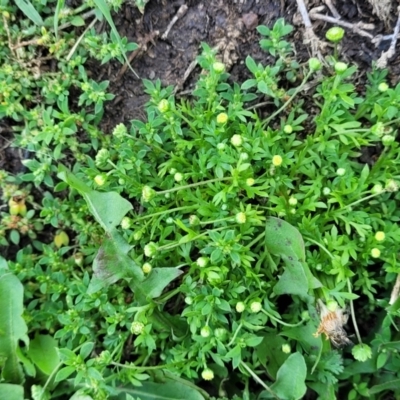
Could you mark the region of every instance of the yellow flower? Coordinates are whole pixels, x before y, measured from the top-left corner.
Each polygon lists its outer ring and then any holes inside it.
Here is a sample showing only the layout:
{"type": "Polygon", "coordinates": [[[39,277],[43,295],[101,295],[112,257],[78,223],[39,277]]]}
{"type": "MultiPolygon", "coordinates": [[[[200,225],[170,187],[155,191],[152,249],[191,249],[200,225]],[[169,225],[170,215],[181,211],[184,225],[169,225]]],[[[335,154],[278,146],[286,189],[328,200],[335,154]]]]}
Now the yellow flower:
{"type": "Polygon", "coordinates": [[[277,167],[281,165],[283,161],[283,159],[280,155],[276,155],[274,156],[273,156],[272,160],[272,164],[277,167]]]}

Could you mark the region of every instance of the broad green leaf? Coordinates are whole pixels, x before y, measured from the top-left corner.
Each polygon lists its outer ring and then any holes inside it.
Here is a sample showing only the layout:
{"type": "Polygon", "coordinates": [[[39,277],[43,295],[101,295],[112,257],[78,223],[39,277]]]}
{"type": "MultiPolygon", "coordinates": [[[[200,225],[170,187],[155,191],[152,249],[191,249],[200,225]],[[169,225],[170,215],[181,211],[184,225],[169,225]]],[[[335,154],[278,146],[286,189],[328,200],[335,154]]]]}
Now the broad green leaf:
{"type": "Polygon", "coordinates": [[[49,375],[52,373],[57,366],[59,362],[59,356],[57,350],[57,342],[51,336],[47,335],[37,335],[31,342],[29,348],[28,354],[31,359],[44,374],[49,375]]]}
{"type": "Polygon", "coordinates": [[[93,263],[93,269],[94,273],[88,288],[88,293],[91,294],[96,292],[103,288],[108,286],[123,278],[133,278],[133,284],[136,285],[143,281],[144,275],[142,270],[128,254],[131,249],[131,247],[119,233],[115,230],[109,234],[108,233],[93,263]]]}
{"type": "Polygon", "coordinates": [[[139,296],[149,299],[155,298],[160,296],[162,292],[168,284],[182,274],[181,270],[177,268],[154,268],[151,273],[150,276],[141,283],[140,282],[140,287],[136,289],[136,293],[139,289],[143,296],[139,296]]]}
{"type": "Polygon", "coordinates": [[[319,352],[322,345],[322,340],[326,340],[321,337],[322,336],[316,337],[312,335],[317,331],[317,327],[310,321],[306,324],[297,327],[287,328],[281,333],[281,335],[291,339],[293,339],[301,344],[303,348],[308,354],[312,354],[316,356],[319,352]]]}
{"type": "Polygon", "coordinates": [[[5,359],[4,365],[2,371],[2,376],[8,383],[21,383],[23,379],[23,373],[17,355],[17,348],[19,340],[22,340],[27,346],[29,342],[27,335],[27,327],[25,321],[22,317],[23,309],[23,287],[18,278],[10,273],[6,273],[0,277],[0,307],[1,311],[0,326],[0,358],[5,359]]]}
{"type": "Polygon", "coordinates": [[[266,228],[265,243],[267,251],[273,255],[281,257],[285,265],[284,272],[277,283],[274,288],[274,292],[279,295],[284,294],[291,294],[306,297],[308,292],[309,286],[315,286],[309,284],[309,280],[307,277],[305,268],[303,264],[305,259],[305,251],[303,238],[298,230],[290,224],[278,218],[273,217],[269,217],[266,222],[266,228]]]}
{"type": "Polygon", "coordinates": [[[0,275],[2,275],[2,274],[7,272],[8,270],[8,266],[7,262],[4,258],[0,256],[0,275]]]}
{"type": "Polygon", "coordinates": [[[29,0],[15,0],[15,3],[22,12],[33,22],[37,25],[41,26],[45,24],[44,23],[41,17],[35,8],[29,0]]]}
{"type": "Polygon", "coordinates": [[[369,394],[371,395],[379,393],[383,391],[390,390],[398,389],[400,386],[400,379],[394,379],[387,382],[373,386],[369,389],[369,394]]]}
{"type": "Polygon", "coordinates": [[[303,356],[298,352],[290,355],[278,371],[276,382],[271,385],[271,389],[275,392],[280,399],[295,400],[302,399],[306,392],[307,388],[305,384],[305,381],[307,373],[307,367],[303,356]]]}
{"type": "Polygon", "coordinates": [[[88,205],[90,211],[98,223],[102,226],[105,231],[109,232],[119,224],[127,212],[132,209],[131,203],[115,192],[100,192],[92,190],[79,179],[71,173],[67,171],[65,167],[61,166],[57,176],[79,192],[84,198],[88,205]]]}
{"type": "Polygon", "coordinates": [[[58,371],[55,378],[55,382],[61,382],[65,380],[71,375],[76,372],[76,368],[72,366],[66,366],[58,371]]]}
{"type": "Polygon", "coordinates": [[[117,397],[113,397],[111,399],[126,400],[128,394],[134,398],[139,398],[142,400],[180,400],[184,399],[191,400],[205,400],[202,394],[194,388],[192,383],[188,382],[185,384],[186,380],[182,379],[176,381],[167,378],[164,383],[148,382],[150,381],[143,382],[141,387],[124,388],[117,397]]]}
{"type": "Polygon", "coordinates": [[[269,374],[272,378],[276,378],[276,374],[281,366],[288,357],[289,355],[282,351],[282,345],[288,342],[280,336],[275,333],[269,333],[264,336],[262,343],[256,348],[257,356],[262,365],[266,368],[269,374]]]}
{"type": "Polygon", "coordinates": [[[0,385],[0,399],[15,400],[24,400],[24,389],[22,386],[18,385],[2,383],[0,385]]]}

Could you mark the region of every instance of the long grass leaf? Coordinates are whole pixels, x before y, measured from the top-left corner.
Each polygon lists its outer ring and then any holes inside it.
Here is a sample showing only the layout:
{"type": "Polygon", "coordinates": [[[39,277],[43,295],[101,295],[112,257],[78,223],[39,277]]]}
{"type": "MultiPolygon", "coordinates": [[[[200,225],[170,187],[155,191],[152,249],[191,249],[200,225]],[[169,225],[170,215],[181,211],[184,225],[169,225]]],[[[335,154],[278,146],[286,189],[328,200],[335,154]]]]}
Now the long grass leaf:
{"type": "Polygon", "coordinates": [[[43,26],[45,24],[44,23],[41,17],[35,8],[29,0],[15,0],[15,2],[19,9],[33,22],[37,25],[39,26],[43,26]]]}
{"type": "Polygon", "coordinates": [[[65,0],[58,0],[57,3],[54,18],[54,31],[56,39],[58,39],[58,32],[59,14],[63,7],[64,9],[65,0]]]}

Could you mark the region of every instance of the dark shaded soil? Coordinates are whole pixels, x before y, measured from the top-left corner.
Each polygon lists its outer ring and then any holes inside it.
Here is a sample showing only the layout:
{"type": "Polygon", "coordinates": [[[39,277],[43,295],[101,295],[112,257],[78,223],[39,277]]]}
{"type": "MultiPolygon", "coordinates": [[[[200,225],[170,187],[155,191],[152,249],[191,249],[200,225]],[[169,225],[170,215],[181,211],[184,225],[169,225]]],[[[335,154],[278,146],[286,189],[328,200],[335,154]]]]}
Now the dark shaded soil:
{"type": "MultiPolygon", "coordinates": [[[[297,59],[306,62],[311,55],[311,43],[304,43],[304,25],[299,13],[296,0],[188,0],[150,0],[146,6],[143,16],[131,2],[126,2],[122,11],[113,18],[121,35],[140,45],[140,49],[131,63],[140,80],[128,69],[121,75],[122,65],[116,62],[101,67],[95,63],[90,67],[93,79],[111,81],[109,89],[115,95],[115,99],[107,105],[102,127],[106,133],[111,131],[116,124],[134,119],[145,119],[144,106],[148,98],[144,91],[141,79],[160,79],[163,85],[172,85],[176,87],[178,96],[190,95],[190,91],[201,71],[198,66],[184,79],[185,73],[201,51],[200,43],[204,42],[213,47],[218,47],[218,53],[222,61],[227,65],[232,81],[243,82],[249,75],[243,62],[248,54],[266,66],[271,60],[268,54],[260,50],[259,43],[260,38],[256,30],[257,25],[265,25],[271,27],[277,19],[282,17],[295,26],[291,41],[295,44],[297,59]],[[184,3],[187,7],[187,12],[176,21],[166,38],[161,38],[171,21],[184,3]]],[[[390,44],[390,40],[382,41],[378,47],[367,37],[361,36],[350,29],[346,29],[346,34],[342,44],[341,56],[345,61],[357,64],[360,72],[358,84],[362,88],[366,73],[371,68],[372,62],[378,60],[383,51],[387,50],[390,44]]],[[[354,23],[360,22],[372,25],[373,29],[366,31],[373,36],[392,34],[397,19],[396,4],[392,0],[392,12],[386,21],[381,21],[373,12],[372,6],[366,0],[332,0],[343,21],[354,23]]],[[[12,128],[4,119],[0,125],[0,168],[15,173],[21,170],[20,160],[22,155],[10,145],[12,140],[12,128]]],[[[397,51],[389,63],[391,85],[398,84],[400,70],[400,51],[397,51]]],[[[318,20],[312,20],[315,33],[319,39],[324,40],[325,33],[333,24],[318,20]]],[[[325,4],[323,0],[309,0],[307,7],[309,11],[325,4]]],[[[318,13],[331,16],[331,11],[326,7],[318,13]]],[[[333,52],[328,46],[321,51],[322,55],[333,52]]]]}

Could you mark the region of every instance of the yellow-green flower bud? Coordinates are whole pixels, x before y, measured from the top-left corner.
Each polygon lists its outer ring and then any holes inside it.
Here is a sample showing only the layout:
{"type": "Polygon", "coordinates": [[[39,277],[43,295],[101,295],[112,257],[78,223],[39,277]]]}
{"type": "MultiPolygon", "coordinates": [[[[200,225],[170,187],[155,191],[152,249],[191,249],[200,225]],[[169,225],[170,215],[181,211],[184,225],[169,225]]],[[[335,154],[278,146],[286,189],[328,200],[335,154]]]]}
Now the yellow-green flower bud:
{"type": "Polygon", "coordinates": [[[291,134],[293,131],[293,127],[290,125],[285,125],[283,129],[284,132],[288,134],[291,134]]]}
{"type": "Polygon", "coordinates": [[[167,112],[169,109],[169,103],[167,99],[162,99],[159,103],[157,107],[160,112],[163,113],[167,112]]]}
{"type": "Polygon", "coordinates": [[[150,274],[150,273],[152,270],[152,266],[151,264],[146,262],[142,266],[142,270],[144,274],[150,274]]]}
{"type": "Polygon", "coordinates": [[[346,172],[345,168],[338,168],[336,172],[337,175],[340,176],[344,176],[346,172]]]}
{"type": "Polygon", "coordinates": [[[202,327],[201,332],[200,330],[200,335],[205,338],[209,337],[211,333],[211,331],[210,327],[206,325],[207,326],[202,327]]]}
{"type": "Polygon", "coordinates": [[[156,195],[156,191],[150,187],[148,186],[144,186],[142,189],[142,197],[145,202],[148,202],[156,195]]]}
{"type": "Polygon", "coordinates": [[[385,82],[381,82],[378,86],[378,90],[381,92],[386,92],[389,88],[388,84],[385,82]]]}
{"type": "Polygon", "coordinates": [[[378,248],[374,248],[370,251],[372,252],[370,253],[372,258],[379,258],[381,254],[381,252],[378,248]]]}
{"type": "Polygon", "coordinates": [[[246,214],[244,212],[240,212],[236,214],[235,218],[237,223],[242,224],[244,224],[246,221],[246,214]]]}
{"type": "Polygon", "coordinates": [[[295,197],[291,196],[288,201],[289,205],[293,206],[297,205],[298,201],[295,197]]]}
{"type": "Polygon", "coordinates": [[[214,62],[212,66],[214,71],[219,74],[223,73],[225,69],[225,65],[223,63],[219,62],[214,62]]]}
{"type": "Polygon", "coordinates": [[[310,58],[309,61],[309,67],[311,71],[317,71],[321,69],[322,67],[322,65],[320,61],[316,58],[310,58]]]}
{"type": "Polygon", "coordinates": [[[131,333],[135,335],[140,335],[144,330],[144,324],[140,322],[135,321],[133,322],[132,323],[130,329],[131,333]]]}
{"type": "Polygon", "coordinates": [[[283,344],[282,347],[282,352],[286,354],[290,354],[291,352],[291,348],[289,344],[283,344]]]}
{"type": "Polygon", "coordinates": [[[204,380],[209,381],[213,379],[214,377],[214,373],[211,369],[207,368],[202,371],[201,375],[204,380]]]}
{"type": "Polygon", "coordinates": [[[201,268],[203,268],[208,265],[209,259],[206,257],[200,257],[196,260],[196,264],[201,268]]]}
{"type": "Polygon", "coordinates": [[[121,228],[125,230],[129,229],[132,225],[132,220],[128,217],[124,217],[121,221],[121,228]]]}
{"type": "Polygon", "coordinates": [[[179,183],[180,182],[183,180],[183,174],[179,172],[178,172],[174,174],[174,180],[179,183]]]}
{"type": "Polygon", "coordinates": [[[255,301],[250,304],[250,309],[252,313],[256,313],[260,312],[262,308],[262,304],[259,301],[255,301]]]}
{"type": "Polygon", "coordinates": [[[158,247],[154,242],[150,242],[144,246],[144,253],[146,257],[154,257],[158,250],[158,247]]]}
{"type": "Polygon", "coordinates": [[[243,140],[242,136],[238,134],[234,134],[231,138],[230,140],[233,146],[238,147],[242,146],[243,142],[243,140]]]}
{"type": "Polygon", "coordinates": [[[225,113],[221,113],[217,115],[216,119],[217,123],[221,125],[226,123],[228,120],[228,115],[225,113]]]}
{"type": "Polygon", "coordinates": [[[380,242],[384,241],[385,237],[385,233],[382,231],[377,231],[375,234],[375,240],[379,242],[380,242]]]}
{"type": "Polygon", "coordinates": [[[272,159],[272,164],[277,167],[280,166],[281,166],[282,162],[283,162],[283,158],[279,155],[274,155],[272,159]]]}
{"type": "Polygon", "coordinates": [[[256,181],[252,178],[248,178],[247,180],[246,178],[246,185],[251,186],[253,186],[255,182],[256,181]]]}
{"type": "Polygon", "coordinates": [[[237,306],[235,307],[237,312],[240,313],[242,313],[245,309],[245,304],[243,302],[239,302],[235,305],[237,306]]]}
{"type": "Polygon", "coordinates": [[[325,35],[328,40],[334,43],[336,43],[342,40],[343,37],[345,32],[343,28],[339,27],[331,27],[326,33],[326,35],[325,35]]]}
{"type": "Polygon", "coordinates": [[[340,74],[346,71],[348,67],[347,64],[346,64],[342,62],[336,62],[334,66],[335,71],[339,74],[340,74]]]}
{"type": "Polygon", "coordinates": [[[94,176],[94,182],[99,186],[103,186],[106,182],[106,175],[102,174],[101,174],[94,176]]]}

